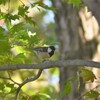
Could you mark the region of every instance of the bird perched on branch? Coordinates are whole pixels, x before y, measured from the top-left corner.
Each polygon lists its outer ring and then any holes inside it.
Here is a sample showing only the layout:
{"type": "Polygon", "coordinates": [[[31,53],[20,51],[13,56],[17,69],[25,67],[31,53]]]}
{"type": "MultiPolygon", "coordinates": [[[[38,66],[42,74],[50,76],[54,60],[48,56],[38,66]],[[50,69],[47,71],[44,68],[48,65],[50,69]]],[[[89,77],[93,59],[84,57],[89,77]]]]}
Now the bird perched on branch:
{"type": "Polygon", "coordinates": [[[56,46],[51,46],[47,47],[40,47],[34,48],[34,51],[39,58],[43,60],[47,60],[45,59],[49,58],[53,56],[56,49],[56,46]]]}

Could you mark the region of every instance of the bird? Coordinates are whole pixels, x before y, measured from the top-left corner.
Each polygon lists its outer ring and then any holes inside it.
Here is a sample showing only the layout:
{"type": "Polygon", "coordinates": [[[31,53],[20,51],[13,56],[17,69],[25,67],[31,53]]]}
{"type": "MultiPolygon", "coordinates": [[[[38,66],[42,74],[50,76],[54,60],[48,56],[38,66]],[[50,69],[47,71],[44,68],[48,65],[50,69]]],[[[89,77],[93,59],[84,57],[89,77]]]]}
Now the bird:
{"type": "Polygon", "coordinates": [[[34,48],[34,51],[36,55],[37,55],[39,59],[42,59],[43,61],[53,56],[55,52],[56,48],[55,46],[50,46],[48,47],[40,47],[34,48]]]}

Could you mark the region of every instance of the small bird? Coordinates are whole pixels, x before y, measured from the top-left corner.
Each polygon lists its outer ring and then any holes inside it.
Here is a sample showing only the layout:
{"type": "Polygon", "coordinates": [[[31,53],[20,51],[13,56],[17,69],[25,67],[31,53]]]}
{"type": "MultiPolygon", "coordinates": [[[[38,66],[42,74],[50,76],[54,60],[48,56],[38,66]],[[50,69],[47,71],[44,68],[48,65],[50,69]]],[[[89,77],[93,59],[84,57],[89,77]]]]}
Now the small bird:
{"type": "Polygon", "coordinates": [[[48,47],[40,47],[34,48],[34,51],[39,58],[43,60],[44,60],[53,56],[56,49],[56,47],[54,46],[50,46],[48,47]]]}

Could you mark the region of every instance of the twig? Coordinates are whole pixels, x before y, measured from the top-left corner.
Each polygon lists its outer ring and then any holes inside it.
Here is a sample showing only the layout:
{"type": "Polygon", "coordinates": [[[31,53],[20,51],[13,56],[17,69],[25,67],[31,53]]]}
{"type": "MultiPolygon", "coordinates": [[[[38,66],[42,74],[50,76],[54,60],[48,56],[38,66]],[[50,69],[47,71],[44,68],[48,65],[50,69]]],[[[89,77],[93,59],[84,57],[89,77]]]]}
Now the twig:
{"type": "Polygon", "coordinates": [[[18,0],[24,5],[26,5],[20,0],[18,0]]]}
{"type": "Polygon", "coordinates": [[[7,10],[9,14],[10,6],[10,0],[9,0],[8,5],[8,10],[7,10]]]}
{"type": "Polygon", "coordinates": [[[85,67],[83,66],[90,67],[100,68],[100,62],[91,61],[85,60],[81,60],[77,59],[75,60],[65,60],[51,61],[46,61],[42,63],[38,64],[23,64],[11,65],[13,64],[9,65],[6,65],[0,66],[0,71],[14,70],[23,69],[47,69],[57,67],[59,68],[64,67],[71,67],[78,66],[85,67]]]}
{"type": "Polygon", "coordinates": [[[14,81],[11,77],[10,73],[8,71],[9,79],[10,80],[15,84],[20,85],[20,84],[14,81]]]}
{"type": "Polygon", "coordinates": [[[39,69],[39,70],[36,76],[29,78],[25,79],[19,86],[17,89],[16,93],[15,100],[18,100],[18,96],[20,91],[23,85],[24,86],[26,83],[34,81],[39,78],[43,70],[44,69],[39,69]]]}
{"type": "Polygon", "coordinates": [[[9,75],[8,79],[7,77],[1,77],[0,75],[0,78],[12,81],[14,84],[19,85],[20,85],[20,84],[16,82],[11,78],[10,73],[7,75],[9,75]]]}
{"type": "Polygon", "coordinates": [[[97,85],[97,86],[93,88],[87,92],[86,92],[74,100],[81,100],[83,96],[84,97],[87,93],[91,92],[91,90],[93,90],[99,87],[100,87],[100,85],[97,85]]]}

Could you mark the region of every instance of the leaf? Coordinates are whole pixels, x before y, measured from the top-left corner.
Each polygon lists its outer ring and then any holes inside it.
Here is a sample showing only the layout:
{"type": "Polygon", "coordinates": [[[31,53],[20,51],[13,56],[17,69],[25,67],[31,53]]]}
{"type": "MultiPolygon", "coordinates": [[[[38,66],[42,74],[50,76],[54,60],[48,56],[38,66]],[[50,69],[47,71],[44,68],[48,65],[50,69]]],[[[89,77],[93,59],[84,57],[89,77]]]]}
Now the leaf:
{"type": "Polygon", "coordinates": [[[14,25],[14,26],[9,30],[13,33],[17,32],[23,29],[24,23],[22,22],[19,23],[14,25]]]}
{"type": "Polygon", "coordinates": [[[25,53],[21,53],[14,57],[14,58],[13,62],[16,64],[20,63],[18,64],[23,63],[25,64],[25,60],[26,58],[24,54],[25,53]]]}
{"type": "Polygon", "coordinates": [[[18,11],[18,15],[24,16],[28,11],[26,11],[30,8],[28,6],[22,5],[24,6],[19,6],[18,11]]]}
{"type": "Polygon", "coordinates": [[[4,54],[10,52],[10,45],[7,40],[1,40],[0,43],[0,54],[4,54]]]}
{"type": "Polygon", "coordinates": [[[28,17],[26,14],[25,18],[26,22],[28,22],[30,24],[35,26],[36,24],[36,22],[31,18],[33,17],[28,17]]]}
{"type": "Polygon", "coordinates": [[[2,90],[2,92],[5,87],[3,83],[0,83],[0,90],[2,90]]]}
{"type": "Polygon", "coordinates": [[[88,92],[86,96],[88,96],[90,98],[94,98],[94,99],[98,97],[100,94],[98,91],[90,90],[92,91],[88,92]]]}
{"type": "Polygon", "coordinates": [[[19,19],[19,16],[17,15],[12,15],[10,14],[9,18],[10,20],[14,20],[19,19]]]}
{"type": "Polygon", "coordinates": [[[91,80],[89,81],[94,82],[94,79],[96,79],[96,77],[93,72],[87,69],[83,68],[82,69],[81,67],[80,72],[81,70],[80,77],[82,77],[84,83],[85,82],[91,80]]]}
{"type": "Polygon", "coordinates": [[[10,1],[8,0],[0,0],[0,4],[4,4],[4,5],[8,2],[10,1]]]}
{"type": "Polygon", "coordinates": [[[70,94],[72,90],[71,82],[68,80],[65,85],[64,88],[63,93],[62,91],[62,96],[65,96],[66,94],[70,94]]]}
{"type": "Polygon", "coordinates": [[[79,7],[82,1],[80,0],[66,0],[66,3],[71,4],[72,4],[77,7],[79,7]]]}
{"type": "MultiPolygon", "coordinates": [[[[29,40],[30,49],[31,47],[32,49],[35,44],[39,44],[41,41],[40,37],[35,33],[31,33],[34,34],[30,36],[32,37],[28,38],[29,40]]],[[[28,34],[30,32],[29,30],[28,34]]]]}
{"type": "Polygon", "coordinates": [[[9,13],[7,14],[5,14],[4,18],[6,19],[4,20],[9,20],[11,23],[11,20],[15,20],[20,18],[19,17],[18,15],[13,15],[9,13]]]}
{"type": "MultiPolygon", "coordinates": [[[[48,10],[51,10],[55,12],[56,11],[55,8],[51,7],[50,7],[47,5],[41,0],[37,2],[35,2],[35,3],[31,5],[33,7],[37,5],[48,10]]],[[[37,7],[39,10],[39,11],[41,10],[37,7]]]]}
{"type": "Polygon", "coordinates": [[[0,19],[3,19],[4,18],[4,14],[0,9],[0,19]]]}
{"type": "Polygon", "coordinates": [[[45,93],[39,93],[39,96],[42,98],[47,99],[51,99],[50,95],[49,95],[45,93]]]}
{"type": "Polygon", "coordinates": [[[7,82],[6,87],[13,88],[14,86],[14,84],[8,83],[7,82]]]}
{"type": "MultiPolygon", "coordinates": [[[[5,30],[5,29],[0,26],[0,37],[2,32],[3,33],[5,30]]],[[[2,35],[3,35],[4,34],[2,34],[2,35]]]]}
{"type": "Polygon", "coordinates": [[[6,23],[7,19],[10,23],[12,21],[10,20],[14,20],[19,19],[19,16],[17,15],[13,15],[9,13],[8,13],[4,15],[5,21],[6,23]]]}

